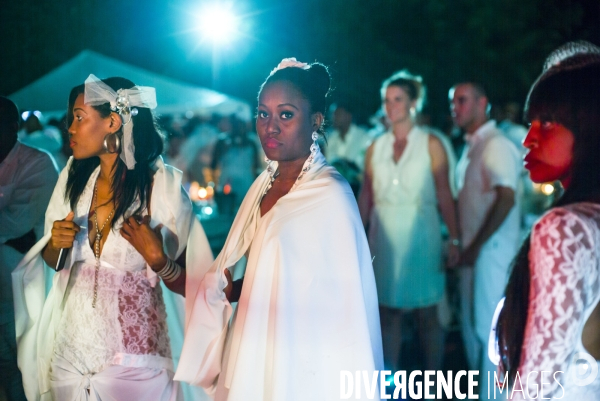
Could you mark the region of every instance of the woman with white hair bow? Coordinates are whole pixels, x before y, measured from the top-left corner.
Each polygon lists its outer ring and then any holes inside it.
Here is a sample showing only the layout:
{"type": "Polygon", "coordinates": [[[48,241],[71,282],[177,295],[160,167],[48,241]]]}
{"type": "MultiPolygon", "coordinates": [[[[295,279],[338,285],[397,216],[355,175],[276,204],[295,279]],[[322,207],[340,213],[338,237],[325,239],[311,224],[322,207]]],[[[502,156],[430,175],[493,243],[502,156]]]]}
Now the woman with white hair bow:
{"type": "Polygon", "coordinates": [[[83,85],[72,88],[67,117],[73,156],[60,176],[47,210],[45,236],[25,257],[13,274],[17,326],[18,358],[28,399],[85,400],[175,400],[181,398],[181,389],[172,379],[179,348],[172,342],[181,340],[183,299],[173,293],[185,294],[185,280],[195,281],[212,263],[212,255],[202,228],[194,217],[189,199],[181,186],[181,173],[161,162],[162,143],[150,109],[157,107],[154,88],[134,86],[131,81],[121,78],[99,79],[91,75],[83,85]],[[44,275],[51,271],[41,261],[57,269],[49,295],[44,301],[44,275]],[[162,291],[159,278],[170,291],[162,291]],[[188,241],[193,241],[194,247],[187,247],[188,241]]]}

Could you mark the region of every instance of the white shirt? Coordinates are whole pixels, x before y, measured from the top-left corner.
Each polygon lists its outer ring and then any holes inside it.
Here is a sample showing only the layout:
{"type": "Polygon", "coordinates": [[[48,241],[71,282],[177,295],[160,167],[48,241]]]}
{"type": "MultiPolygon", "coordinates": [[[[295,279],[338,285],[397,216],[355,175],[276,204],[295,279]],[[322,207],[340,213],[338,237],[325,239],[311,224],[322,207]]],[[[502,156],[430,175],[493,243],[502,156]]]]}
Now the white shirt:
{"type": "Polygon", "coordinates": [[[361,171],[364,169],[364,159],[366,150],[371,143],[372,139],[366,131],[352,123],[344,138],[341,137],[339,130],[333,130],[327,139],[327,145],[325,150],[325,154],[328,162],[332,163],[339,159],[345,159],[355,163],[359,167],[361,171]]]}
{"type": "MultiPolygon", "coordinates": [[[[501,132],[496,126],[495,121],[490,120],[466,138],[467,142],[456,168],[457,178],[459,216],[463,246],[468,246],[475,238],[496,198],[495,187],[499,186],[511,188],[515,191],[515,202],[519,201],[519,176],[521,169],[519,152],[515,147],[501,132]]],[[[519,210],[516,204],[493,236],[507,240],[518,242],[520,225],[519,210]]]]}
{"type": "Polygon", "coordinates": [[[12,287],[10,274],[23,255],[4,243],[9,240],[20,237],[34,229],[38,240],[43,235],[44,227],[44,215],[55,184],[58,178],[57,170],[50,156],[45,152],[32,148],[17,141],[13,148],[7,156],[0,164],[0,307],[0,317],[12,316],[12,287]]]}

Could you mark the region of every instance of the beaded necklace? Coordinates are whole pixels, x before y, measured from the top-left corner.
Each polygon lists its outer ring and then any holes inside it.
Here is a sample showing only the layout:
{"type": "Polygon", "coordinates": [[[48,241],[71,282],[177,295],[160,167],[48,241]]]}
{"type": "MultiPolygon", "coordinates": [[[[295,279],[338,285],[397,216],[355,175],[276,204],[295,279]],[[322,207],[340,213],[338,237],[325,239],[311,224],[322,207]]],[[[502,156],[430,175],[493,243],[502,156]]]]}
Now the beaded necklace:
{"type": "Polygon", "coordinates": [[[97,202],[97,181],[94,188],[94,212],[93,217],[96,233],[94,243],[94,252],[96,263],[95,267],[94,284],[94,289],[92,307],[95,308],[97,299],[98,280],[98,276],[100,267],[100,244],[102,237],[102,233],[107,224],[113,216],[115,209],[113,208],[104,222],[101,228],[99,228],[97,217],[97,211],[98,207],[97,202]]]}

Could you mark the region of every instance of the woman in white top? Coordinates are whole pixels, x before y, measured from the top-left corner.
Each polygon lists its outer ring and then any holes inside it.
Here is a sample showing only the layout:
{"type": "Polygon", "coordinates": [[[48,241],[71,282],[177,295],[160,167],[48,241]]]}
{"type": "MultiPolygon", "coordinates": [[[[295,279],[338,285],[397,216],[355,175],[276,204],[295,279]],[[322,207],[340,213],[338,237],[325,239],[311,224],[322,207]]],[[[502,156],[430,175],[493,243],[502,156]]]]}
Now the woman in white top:
{"type": "MultiPolygon", "coordinates": [[[[183,295],[186,279],[195,280],[195,273],[210,265],[212,256],[202,229],[192,213],[191,204],[181,185],[180,174],[161,162],[162,143],[150,109],[157,106],[154,88],[134,86],[132,82],[122,78],[98,79],[91,74],[84,84],[72,89],[69,99],[68,117],[70,140],[73,155],[60,176],[46,214],[46,235],[25,257],[13,274],[19,346],[19,365],[23,373],[26,393],[29,400],[179,400],[182,392],[173,381],[174,365],[179,349],[171,349],[165,301],[175,305],[184,301],[173,297],[172,291],[183,295]],[[42,258],[49,266],[61,269],[54,275],[52,288],[44,303],[42,258]],[[66,251],[68,255],[62,267],[58,256],[66,251]],[[188,238],[193,238],[194,247],[187,247],[188,238]],[[163,293],[159,277],[169,290],[163,293]],[[188,272],[179,265],[186,265],[186,253],[188,272]]],[[[178,309],[169,309],[170,319],[177,324],[178,309]]]]}
{"type": "Polygon", "coordinates": [[[506,290],[506,297],[497,323],[499,357],[491,346],[491,359],[500,364],[500,380],[510,391],[513,399],[550,399],[600,401],[600,133],[600,48],[586,42],[567,43],[553,52],[546,61],[542,74],[532,86],[525,107],[525,115],[531,126],[523,144],[528,150],[524,160],[533,182],[541,183],[560,181],[565,191],[556,204],[537,221],[514,261],[514,265],[506,290]]]}
{"type": "MultiPolygon", "coordinates": [[[[199,287],[185,286],[188,316],[183,354],[175,378],[213,390],[217,401],[329,400],[340,399],[340,376],[345,372],[367,371],[370,376],[382,367],[381,344],[375,285],[369,250],[353,195],[348,184],[333,167],[328,166],[316,142],[321,131],[330,79],[327,68],[319,63],[308,65],[287,58],[269,75],[259,92],[256,128],[266,155],[270,160],[268,169],[259,176],[244,199],[222,251],[199,287]],[[248,258],[243,280],[232,286],[229,271],[246,254],[248,258]],[[228,300],[239,301],[230,325],[231,307],[228,300]]],[[[374,399],[380,394],[377,385],[359,393],[362,400],[374,399]]]]}
{"type": "Polygon", "coordinates": [[[365,165],[365,179],[359,199],[361,216],[368,233],[379,297],[385,365],[393,371],[397,370],[401,341],[403,312],[414,311],[418,335],[425,358],[423,369],[440,369],[443,355],[443,331],[438,321],[437,306],[444,293],[445,279],[440,213],[448,229],[451,239],[447,263],[452,266],[457,263],[459,254],[456,210],[451,188],[449,169],[451,157],[441,139],[415,125],[414,118],[417,110],[421,107],[424,89],[420,78],[402,71],[393,75],[383,83],[381,90],[383,106],[391,125],[391,130],[378,138],[367,150],[365,165]]]}

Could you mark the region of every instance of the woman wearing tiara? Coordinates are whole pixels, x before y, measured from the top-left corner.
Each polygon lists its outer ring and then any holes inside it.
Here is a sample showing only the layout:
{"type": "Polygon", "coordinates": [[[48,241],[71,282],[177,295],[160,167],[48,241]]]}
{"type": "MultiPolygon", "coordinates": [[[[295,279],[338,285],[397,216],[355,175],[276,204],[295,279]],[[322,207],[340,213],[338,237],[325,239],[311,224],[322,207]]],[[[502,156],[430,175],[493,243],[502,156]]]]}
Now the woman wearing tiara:
{"type": "Polygon", "coordinates": [[[175,356],[171,349],[170,334],[177,338],[177,331],[168,332],[166,308],[170,308],[169,319],[176,326],[178,315],[177,303],[183,303],[171,291],[184,295],[185,280],[193,281],[210,267],[212,255],[202,228],[192,214],[191,204],[181,185],[181,173],[163,164],[161,157],[162,143],[150,109],[157,106],[154,88],[134,86],[131,81],[121,78],[98,79],[92,75],[82,85],[72,88],[67,116],[73,156],[59,177],[46,214],[46,235],[25,257],[13,274],[16,310],[19,363],[28,400],[177,400],[181,395],[179,385],[173,382],[175,356]],[[44,302],[44,275],[51,270],[43,266],[42,259],[50,266],[60,269],[54,276],[51,290],[44,302]],[[63,262],[58,259],[67,251],[69,256],[63,262]],[[188,237],[194,244],[187,248],[188,237]]]}
{"type": "Polygon", "coordinates": [[[499,355],[490,347],[490,358],[501,366],[501,381],[507,378],[512,399],[550,399],[600,401],[600,157],[600,48],[585,41],[565,44],[548,57],[542,73],[530,90],[525,108],[530,127],[523,144],[528,150],[524,160],[532,180],[539,183],[560,181],[565,191],[556,204],[537,221],[514,261],[496,331],[499,355]]]}
{"type": "MultiPolygon", "coordinates": [[[[317,144],[322,129],[330,78],[327,68],[318,62],[310,65],[286,58],[266,79],[259,91],[256,128],[269,163],[268,169],[259,176],[244,199],[222,251],[198,288],[186,287],[186,334],[182,358],[175,378],[215,391],[215,400],[331,400],[340,398],[340,376],[342,372],[368,371],[369,377],[383,366],[376,291],[369,250],[352,191],[347,183],[334,168],[328,166],[317,144]],[[243,280],[231,283],[229,269],[247,254],[247,264],[243,280]],[[239,297],[237,308],[230,325],[231,305],[239,297]]],[[[380,395],[376,384],[371,395],[361,392],[362,399],[371,399],[380,395]]]]}

